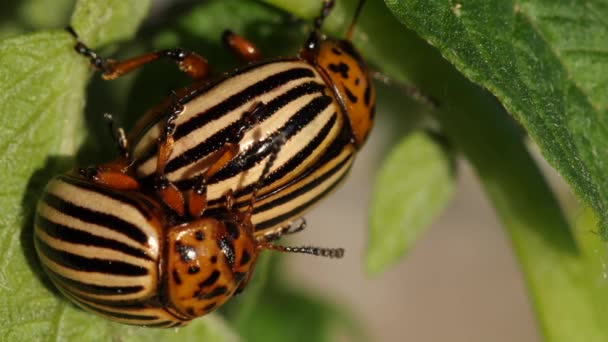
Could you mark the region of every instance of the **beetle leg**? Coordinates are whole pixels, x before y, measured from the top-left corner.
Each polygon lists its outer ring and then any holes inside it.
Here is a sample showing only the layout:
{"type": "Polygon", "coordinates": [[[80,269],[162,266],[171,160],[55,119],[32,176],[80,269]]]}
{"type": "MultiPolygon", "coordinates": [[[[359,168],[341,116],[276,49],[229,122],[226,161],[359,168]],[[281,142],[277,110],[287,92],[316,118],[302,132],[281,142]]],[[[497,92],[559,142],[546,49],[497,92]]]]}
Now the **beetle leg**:
{"type": "Polygon", "coordinates": [[[259,60],[262,58],[261,54],[259,50],[254,44],[243,37],[234,33],[233,31],[229,30],[225,30],[222,36],[222,40],[228,49],[230,49],[241,61],[246,62],[254,62],[259,60]]]}
{"type": "Polygon", "coordinates": [[[201,80],[208,76],[209,72],[209,66],[207,61],[199,55],[193,52],[180,48],[168,49],[152,52],[123,61],[118,61],[101,57],[94,51],[81,42],[73,29],[69,27],[66,29],[76,38],[77,42],[74,49],[80,54],[88,58],[92,66],[101,71],[103,80],[113,80],[138,68],[144,65],[162,58],[167,58],[176,62],[180,70],[196,80],[201,80]]]}
{"type": "Polygon", "coordinates": [[[83,177],[93,182],[107,186],[107,187],[119,190],[135,190],[139,189],[139,184],[137,180],[126,174],[126,169],[128,165],[120,160],[109,163],[87,168],[78,169],[78,173],[83,177]]]}
{"type": "Polygon", "coordinates": [[[258,192],[270,171],[277,157],[281,147],[283,146],[286,140],[285,135],[280,131],[273,139],[272,149],[269,154],[268,160],[265,164],[261,174],[256,183],[254,183],[248,205],[244,211],[244,220],[251,220],[252,215],[255,203],[257,200],[258,192]]]}
{"type": "Polygon", "coordinates": [[[308,226],[304,217],[300,217],[300,222],[296,225],[292,222],[285,226],[280,228],[278,231],[270,233],[258,238],[259,241],[264,242],[270,242],[275,241],[283,237],[281,236],[294,234],[302,231],[308,226]]]}
{"type": "Polygon", "coordinates": [[[158,148],[155,185],[156,191],[163,202],[180,216],[185,215],[185,201],[182,192],[172,183],[168,180],[165,174],[165,167],[169,157],[173,149],[174,140],[173,136],[176,127],[174,122],[183,111],[183,106],[179,101],[176,94],[172,93],[172,102],[168,109],[168,114],[161,135],[158,140],[158,148]]]}
{"type": "Polygon", "coordinates": [[[183,217],[185,214],[185,201],[183,193],[171,182],[164,176],[159,176],[156,178],[155,189],[163,203],[177,214],[178,216],[183,217]]]}
{"type": "Polygon", "coordinates": [[[121,127],[116,127],[114,120],[111,114],[105,113],[103,118],[107,121],[109,129],[117,144],[120,155],[119,158],[109,163],[101,164],[96,166],[78,170],[78,173],[83,177],[91,181],[114,189],[125,190],[135,190],[139,188],[139,184],[137,180],[127,174],[128,169],[131,164],[128,149],[128,142],[124,131],[121,127]]]}
{"type": "Polygon", "coordinates": [[[116,127],[116,125],[113,116],[109,113],[105,113],[104,118],[107,122],[110,132],[114,139],[117,145],[119,153],[124,160],[130,160],[128,148],[128,141],[124,129],[121,127],[116,127]]]}
{"type": "MultiPolygon", "coordinates": [[[[238,152],[238,144],[226,143],[208,159],[207,165],[209,165],[204,173],[198,176],[198,179],[193,186],[188,199],[188,207],[190,216],[194,218],[202,217],[207,205],[207,180],[212,177],[215,173],[230,161],[238,152]]],[[[202,166],[203,170],[206,166],[202,166]]]]}

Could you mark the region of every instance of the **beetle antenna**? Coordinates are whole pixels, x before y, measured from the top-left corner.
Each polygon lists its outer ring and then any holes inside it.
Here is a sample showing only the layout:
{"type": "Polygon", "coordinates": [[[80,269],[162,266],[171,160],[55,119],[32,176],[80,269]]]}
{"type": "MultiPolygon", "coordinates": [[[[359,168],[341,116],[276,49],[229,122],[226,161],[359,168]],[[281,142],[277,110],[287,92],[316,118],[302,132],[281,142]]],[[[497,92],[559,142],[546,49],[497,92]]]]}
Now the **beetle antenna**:
{"type": "Polygon", "coordinates": [[[313,30],[318,32],[319,31],[320,31],[322,25],[325,19],[329,14],[333,8],[335,4],[335,0],[325,0],[323,3],[320,14],[316,17],[315,18],[313,24],[314,22],[313,30]]]}
{"type": "Polygon", "coordinates": [[[294,253],[308,254],[318,256],[332,258],[342,258],[345,252],[343,248],[324,248],[312,246],[302,246],[298,247],[288,246],[275,245],[268,243],[263,245],[262,243],[261,248],[266,249],[273,250],[281,252],[294,253]]]}
{"type": "Polygon", "coordinates": [[[352,40],[352,38],[354,31],[355,25],[357,21],[363,6],[365,2],[365,0],[360,0],[355,11],[353,18],[350,24],[346,34],[346,40],[352,40]]]}

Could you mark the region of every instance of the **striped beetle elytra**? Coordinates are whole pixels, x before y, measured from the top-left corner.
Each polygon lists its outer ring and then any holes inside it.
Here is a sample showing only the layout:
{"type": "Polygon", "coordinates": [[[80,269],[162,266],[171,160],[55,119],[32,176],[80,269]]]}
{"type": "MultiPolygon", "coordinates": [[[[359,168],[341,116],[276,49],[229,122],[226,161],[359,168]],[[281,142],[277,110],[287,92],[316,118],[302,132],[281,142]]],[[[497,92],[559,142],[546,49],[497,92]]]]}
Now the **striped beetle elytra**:
{"type": "MultiPolygon", "coordinates": [[[[231,194],[226,195],[224,212],[220,215],[205,215],[206,192],[204,188],[191,194],[180,216],[169,215],[161,202],[174,200],[161,189],[157,190],[156,198],[146,194],[129,175],[113,176],[114,182],[124,186],[114,187],[88,178],[89,174],[85,170],[79,174],[74,172],[56,177],[48,184],[38,205],[35,223],[35,244],[38,255],[48,275],[61,292],[84,309],[118,322],[153,327],[181,327],[195,318],[207,314],[223,304],[234,294],[243,290],[252,274],[259,253],[265,249],[341,258],[344,250],[313,247],[288,247],[270,244],[281,235],[255,237],[251,217],[255,195],[245,211],[234,209],[231,194]]],[[[273,152],[260,178],[265,176],[276,157],[277,148],[282,144],[280,139],[273,147],[273,152]]]]}
{"type": "MultiPolygon", "coordinates": [[[[338,186],[348,173],[358,150],[363,144],[371,128],[375,109],[375,94],[366,65],[351,43],[352,24],[346,39],[336,40],[326,38],[320,34],[321,23],[333,6],[334,1],[326,1],[309,38],[297,57],[259,60],[261,54],[255,46],[236,34],[227,31],[223,38],[227,46],[248,64],[216,80],[205,82],[207,64],[200,58],[195,62],[194,54],[181,50],[180,68],[198,80],[203,80],[201,85],[183,91],[143,117],[129,134],[131,156],[134,162],[130,169],[142,183],[151,186],[156,180],[157,139],[161,136],[166,120],[166,106],[173,101],[181,108],[172,120],[172,150],[166,161],[165,176],[183,190],[191,189],[203,173],[209,174],[208,191],[210,207],[221,206],[222,198],[227,191],[234,191],[237,209],[246,206],[254,183],[260,174],[264,160],[268,158],[271,141],[279,133],[287,138],[271,171],[260,189],[252,218],[257,234],[270,234],[302,215],[338,186]],[[207,160],[218,153],[225,153],[225,158],[219,163],[209,168],[207,160]]],[[[134,65],[131,60],[118,65],[101,67],[104,76],[112,78],[125,72],[121,67],[134,65]]],[[[362,0],[356,13],[362,8],[362,0]]]]}
{"type": "Polygon", "coordinates": [[[64,294],[85,309],[119,322],[138,325],[168,327],[185,325],[192,319],[212,311],[246,286],[261,250],[266,249],[341,258],[344,250],[313,247],[288,247],[271,244],[280,236],[301,230],[305,224],[297,225],[291,223],[338,185],[350,168],[357,150],[364,142],[372,126],[375,96],[366,65],[350,42],[353,25],[364,3],[360,1],[345,40],[330,40],[320,33],[321,24],[334,5],[334,0],[324,1],[310,36],[296,57],[261,61],[259,49],[242,37],[227,30],[223,37],[226,44],[247,65],[216,80],[208,81],[208,65],[204,58],[182,49],[163,50],[120,62],[102,58],[80,41],[74,31],[77,52],[87,57],[104,79],[114,79],[159,58],[168,58],[176,61],[180,69],[199,82],[195,85],[176,92],[145,115],[127,137],[123,130],[112,128],[121,154],[118,159],[57,177],[49,183],[38,206],[34,233],[37,252],[50,278],[64,294]]]}

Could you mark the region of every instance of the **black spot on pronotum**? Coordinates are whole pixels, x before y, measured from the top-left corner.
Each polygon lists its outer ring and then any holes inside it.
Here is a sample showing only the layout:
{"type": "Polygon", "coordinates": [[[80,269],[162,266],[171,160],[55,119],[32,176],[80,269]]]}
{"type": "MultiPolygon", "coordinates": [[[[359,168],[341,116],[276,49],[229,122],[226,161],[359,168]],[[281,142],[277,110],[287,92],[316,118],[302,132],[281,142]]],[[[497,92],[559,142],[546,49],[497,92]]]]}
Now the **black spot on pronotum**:
{"type": "Polygon", "coordinates": [[[200,267],[198,266],[190,266],[188,269],[188,274],[195,274],[199,272],[200,271],[200,267]]]}
{"type": "Polygon", "coordinates": [[[243,251],[243,253],[241,257],[240,264],[241,266],[245,265],[251,260],[251,256],[250,255],[247,251],[243,251]]]}
{"type": "Polygon", "coordinates": [[[215,309],[216,303],[212,303],[208,305],[203,308],[203,311],[207,312],[213,309],[214,307],[215,309]]]}
{"type": "Polygon", "coordinates": [[[195,312],[193,307],[189,307],[186,309],[186,313],[191,316],[195,316],[195,312]]]}
{"type": "Polygon", "coordinates": [[[357,77],[355,80],[355,85],[357,85],[358,86],[360,82],[360,79],[357,77]]]}
{"type": "Polygon", "coordinates": [[[346,86],[342,85],[346,95],[351,102],[353,103],[357,103],[358,99],[346,86]]]}
{"type": "Polygon", "coordinates": [[[197,256],[196,250],[193,247],[184,245],[179,242],[175,242],[175,249],[178,254],[179,254],[182,261],[187,262],[194,260],[197,256]]]}
{"type": "Polygon", "coordinates": [[[218,240],[218,244],[220,248],[223,252],[226,258],[228,263],[231,268],[234,267],[235,259],[235,255],[233,242],[227,237],[223,237],[218,240]]]}
{"type": "Polygon", "coordinates": [[[332,47],[331,50],[335,55],[342,55],[342,52],[338,49],[334,47],[332,47]]]}
{"type": "Polygon", "coordinates": [[[175,268],[172,272],[172,274],[174,281],[177,285],[181,285],[182,281],[180,276],[176,269],[175,268]]]}
{"type": "Polygon", "coordinates": [[[211,257],[210,260],[212,264],[218,263],[217,262],[217,255],[216,257],[215,255],[211,257]]]}
{"type": "Polygon", "coordinates": [[[195,238],[199,241],[203,241],[205,237],[204,233],[200,230],[199,230],[195,232],[195,238]]]}
{"type": "Polygon", "coordinates": [[[343,79],[348,79],[348,75],[349,67],[345,63],[341,62],[338,65],[330,63],[328,66],[329,70],[330,70],[335,73],[339,73],[343,79]]]}
{"type": "Polygon", "coordinates": [[[366,89],[365,88],[364,98],[364,102],[366,106],[369,106],[371,95],[371,86],[368,82],[366,89]]]}
{"type": "Polygon", "coordinates": [[[225,221],[225,225],[228,232],[232,237],[232,238],[236,240],[238,238],[240,234],[238,225],[232,221],[225,221]]]}
{"type": "Polygon", "coordinates": [[[218,280],[220,276],[220,272],[217,270],[216,270],[208,277],[203,282],[199,283],[199,288],[202,288],[207,287],[212,285],[218,280]]]}
{"type": "Polygon", "coordinates": [[[220,286],[220,287],[215,288],[210,292],[205,294],[198,298],[201,299],[209,299],[226,294],[228,292],[228,288],[224,286],[220,286]]]}

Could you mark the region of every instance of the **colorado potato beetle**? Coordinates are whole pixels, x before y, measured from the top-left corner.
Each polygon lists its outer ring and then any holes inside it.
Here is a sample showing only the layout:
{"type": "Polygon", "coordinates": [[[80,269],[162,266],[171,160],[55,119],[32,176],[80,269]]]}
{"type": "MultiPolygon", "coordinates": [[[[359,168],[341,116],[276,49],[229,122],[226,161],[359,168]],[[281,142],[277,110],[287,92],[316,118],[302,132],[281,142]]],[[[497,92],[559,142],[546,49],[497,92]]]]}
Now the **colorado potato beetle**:
{"type": "MultiPolygon", "coordinates": [[[[146,186],[153,186],[157,179],[156,165],[159,153],[156,142],[163,135],[167,135],[171,151],[164,166],[166,177],[181,190],[191,189],[202,175],[206,175],[210,208],[221,206],[223,194],[232,190],[236,199],[235,208],[245,207],[270,151],[269,147],[276,136],[282,134],[287,139],[272,168],[260,187],[252,218],[257,234],[270,234],[300,216],[339,185],[349,171],[357,151],[363,145],[372,126],[375,109],[375,94],[367,66],[350,41],[355,21],[351,24],[345,39],[333,40],[321,35],[320,27],[334,5],[334,0],[324,2],[321,13],[315,20],[311,34],[296,57],[260,60],[261,53],[252,43],[228,30],[223,36],[224,42],[239,58],[249,64],[215,80],[207,81],[209,67],[204,59],[194,53],[180,49],[164,50],[120,62],[103,59],[80,42],[76,50],[89,58],[105,79],[114,79],[142,65],[160,58],[168,58],[177,62],[178,67],[200,83],[176,93],[146,114],[129,134],[131,163],[129,171],[146,186]],[[171,116],[171,132],[163,132],[167,120],[166,107],[173,106],[180,109],[171,116]],[[222,153],[216,164],[210,165],[207,161],[222,153]]],[[[364,4],[360,0],[354,19],[364,4]]]]}
{"type": "MultiPolygon", "coordinates": [[[[117,160],[58,176],[49,183],[38,205],[35,223],[35,246],[43,266],[54,283],[66,296],[85,309],[113,320],[128,324],[163,327],[180,326],[215,309],[246,286],[261,250],[267,249],[341,258],[343,249],[280,246],[270,243],[281,236],[304,228],[291,223],[338,184],[350,168],[356,151],[364,142],[372,123],[374,110],[374,92],[365,64],[350,42],[352,23],[346,40],[333,41],[321,36],[320,27],[335,1],[325,1],[308,40],[297,57],[261,61],[256,46],[228,31],[223,39],[241,58],[251,63],[219,79],[178,91],[148,113],[128,136],[120,129],[112,129],[122,155],[117,160]]],[[[77,39],[76,51],[88,57],[105,79],[113,79],[158,58],[174,59],[181,69],[197,80],[205,80],[208,68],[206,61],[196,54],[179,49],[164,50],[120,62],[103,59],[77,39]]]]}
{"type": "MultiPolygon", "coordinates": [[[[35,223],[35,246],[43,266],[54,284],[68,297],[85,309],[105,317],[122,323],[155,327],[168,327],[183,326],[193,319],[212,311],[224,303],[234,294],[243,290],[251,276],[260,251],[266,249],[334,257],[342,257],[343,250],[312,247],[287,247],[270,244],[270,236],[255,237],[251,216],[255,195],[245,211],[234,209],[231,193],[226,194],[224,211],[213,216],[205,215],[206,203],[206,191],[204,186],[193,190],[188,199],[180,192],[165,191],[173,186],[169,183],[157,189],[155,194],[145,194],[136,180],[125,174],[113,172],[111,168],[121,166],[118,162],[96,167],[97,173],[92,179],[90,169],[58,176],[49,183],[38,205],[35,223]],[[166,210],[166,203],[182,206],[184,210],[177,215],[166,210]]],[[[278,149],[274,148],[260,179],[266,175],[276,157],[278,149]]]]}

